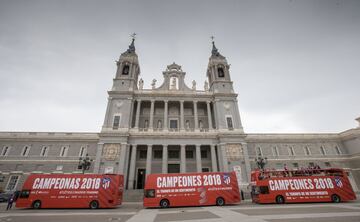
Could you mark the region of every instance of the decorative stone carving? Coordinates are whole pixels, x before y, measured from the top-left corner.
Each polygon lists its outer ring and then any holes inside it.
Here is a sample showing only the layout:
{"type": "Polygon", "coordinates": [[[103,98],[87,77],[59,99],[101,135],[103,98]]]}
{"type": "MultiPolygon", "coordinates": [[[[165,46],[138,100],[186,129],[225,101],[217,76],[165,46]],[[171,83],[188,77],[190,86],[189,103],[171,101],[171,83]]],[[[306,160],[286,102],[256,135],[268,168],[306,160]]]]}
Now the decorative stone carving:
{"type": "Polygon", "coordinates": [[[226,147],[226,155],[228,159],[228,160],[233,161],[239,161],[241,158],[243,154],[242,154],[243,152],[241,144],[227,144],[226,147]]]}
{"type": "Polygon", "coordinates": [[[115,103],[115,107],[118,109],[120,109],[123,104],[123,102],[121,101],[119,101],[115,103]]]}
{"type": "Polygon", "coordinates": [[[223,105],[226,110],[228,111],[230,108],[230,104],[227,102],[226,101],[223,105]]]}
{"type": "Polygon", "coordinates": [[[209,85],[207,81],[205,81],[204,86],[204,90],[207,91],[209,90],[209,85]]]}
{"type": "Polygon", "coordinates": [[[118,154],[120,148],[120,144],[104,144],[103,155],[103,156],[106,160],[110,160],[111,161],[115,160],[118,154]]]}
{"type": "Polygon", "coordinates": [[[171,77],[171,81],[170,90],[177,90],[177,78],[175,77],[171,77]]]}
{"type": "Polygon", "coordinates": [[[153,79],[152,82],[151,87],[152,85],[152,89],[155,89],[157,80],[155,79],[153,79]]]}
{"type": "Polygon", "coordinates": [[[196,88],[196,81],[194,79],[192,82],[192,90],[194,90],[195,92],[196,88]]]}
{"type": "Polygon", "coordinates": [[[144,82],[142,78],[140,78],[139,83],[139,90],[143,90],[143,88],[144,82]]]}

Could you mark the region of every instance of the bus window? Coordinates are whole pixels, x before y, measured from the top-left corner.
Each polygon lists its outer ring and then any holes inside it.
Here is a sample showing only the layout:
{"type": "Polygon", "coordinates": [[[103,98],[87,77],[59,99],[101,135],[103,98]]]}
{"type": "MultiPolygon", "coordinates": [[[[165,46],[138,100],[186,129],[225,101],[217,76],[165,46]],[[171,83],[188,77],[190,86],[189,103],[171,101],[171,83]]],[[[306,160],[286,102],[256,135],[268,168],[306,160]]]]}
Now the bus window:
{"type": "Polygon", "coordinates": [[[155,190],[153,189],[149,189],[145,190],[145,197],[148,198],[154,198],[155,196],[155,190]]]}
{"type": "Polygon", "coordinates": [[[28,198],[30,194],[30,191],[28,190],[22,190],[20,194],[20,198],[28,198]]]}
{"type": "Polygon", "coordinates": [[[269,190],[268,186],[260,186],[259,188],[260,194],[269,194],[269,190]]]}

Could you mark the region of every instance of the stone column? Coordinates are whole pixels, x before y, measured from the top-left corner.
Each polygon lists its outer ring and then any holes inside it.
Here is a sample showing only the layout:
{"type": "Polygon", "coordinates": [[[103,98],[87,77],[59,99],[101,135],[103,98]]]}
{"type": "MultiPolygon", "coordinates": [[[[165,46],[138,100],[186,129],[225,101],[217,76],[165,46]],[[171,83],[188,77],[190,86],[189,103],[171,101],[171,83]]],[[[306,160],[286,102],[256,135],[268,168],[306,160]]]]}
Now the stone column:
{"type": "Polygon", "coordinates": [[[184,131],[184,101],[182,100],[180,100],[180,130],[183,131],[184,131]]]}
{"type": "Polygon", "coordinates": [[[162,161],[162,173],[168,173],[168,145],[163,145],[162,161]]]}
{"type": "Polygon", "coordinates": [[[146,168],[146,175],[152,174],[151,173],[152,157],[152,145],[148,145],[147,150],[146,168]]]}
{"type": "Polygon", "coordinates": [[[196,164],[197,172],[202,172],[201,153],[200,145],[196,145],[196,164]]]}
{"type": "Polygon", "coordinates": [[[130,167],[128,185],[128,189],[134,189],[135,175],[136,159],[137,149],[137,145],[132,145],[132,148],[130,160],[130,167]]]}
{"type": "Polygon", "coordinates": [[[226,144],[219,144],[218,148],[221,154],[222,170],[223,172],[227,172],[229,171],[228,162],[226,155],[226,144]]]}
{"type": "Polygon", "coordinates": [[[194,101],[194,115],[195,127],[195,131],[198,131],[199,130],[198,121],[197,105],[197,101],[194,101]]]}
{"type": "Polygon", "coordinates": [[[125,174],[125,162],[126,162],[125,160],[127,148],[127,144],[123,143],[122,142],[120,149],[120,153],[119,164],[118,173],[121,174],[125,174]]]}
{"type": "Polygon", "coordinates": [[[246,170],[247,171],[243,173],[246,173],[246,178],[248,183],[250,182],[251,166],[250,164],[248,151],[247,147],[247,143],[243,142],[245,143],[241,143],[243,153],[244,157],[245,166],[246,170]]]}
{"type": "Polygon", "coordinates": [[[154,111],[154,106],[155,100],[151,100],[150,116],[149,125],[149,129],[152,130],[153,128],[154,111]]]}
{"type": "Polygon", "coordinates": [[[168,100],[165,100],[164,103],[164,119],[163,128],[164,130],[168,130],[168,100]]]}
{"type": "Polygon", "coordinates": [[[102,155],[102,151],[104,143],[98,143],[97,145],[96,156],[94,166],[94,173],[100,173],[100,164],[102,155]]]}
{"type": "Polygon", "coordinates": [[[141,104],[141,100],[137,100],[137,106],[136,113],[135,128],[138,129],[139,127],[140,110],[141,104]]]}
{"type": "Polygon", "coordinates": [[[208,120],[209,130],[212,130],[213,128],[212,117],[211,112],[210,101],[207,101],[207,110],[208,120]]]}
{"type": "Polygon", "coordinates": [[[182,144],[180,150],[180,173],[185,173],[186,171],[186,145],[182,144]]]}
{"type": "Polygon", "coordinates": [[[212,172],[216,172],[218,171],[217,166],[217,161],[216,154],[215,145],[212,144],[210,150],[211,148],[211,154],[212,168],[212,172]]]}

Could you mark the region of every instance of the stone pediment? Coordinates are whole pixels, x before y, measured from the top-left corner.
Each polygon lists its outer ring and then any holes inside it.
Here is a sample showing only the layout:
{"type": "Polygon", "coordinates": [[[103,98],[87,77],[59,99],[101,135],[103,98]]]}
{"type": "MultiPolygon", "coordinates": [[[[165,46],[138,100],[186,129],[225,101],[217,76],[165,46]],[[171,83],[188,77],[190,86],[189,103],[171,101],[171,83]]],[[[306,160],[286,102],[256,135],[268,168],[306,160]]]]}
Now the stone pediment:
{"type": "Polygon", "coordinates": [[[164,82],[157,88],[153,88],[153,90],[172,91],[194,91],[193,89],[188,87],[185,83],[184,79],[186,74],[182,69],[180,65],[179,65],[174,62],[174,63],[168,65],[166,70],[164,72],[163,70],[164,82]]]}

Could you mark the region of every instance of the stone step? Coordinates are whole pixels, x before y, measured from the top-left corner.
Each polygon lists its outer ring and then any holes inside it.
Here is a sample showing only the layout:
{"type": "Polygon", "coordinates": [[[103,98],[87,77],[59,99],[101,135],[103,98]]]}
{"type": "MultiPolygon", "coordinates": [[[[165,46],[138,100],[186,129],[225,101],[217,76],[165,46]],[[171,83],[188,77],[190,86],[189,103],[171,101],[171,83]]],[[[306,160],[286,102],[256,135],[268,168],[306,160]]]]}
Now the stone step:
{"type": "Polygon", "coordinates": [[[143,200],[143,191],[144,193],[143,189],[137,189],[135,190],[125,190],[123,196],[123,202],[142,202],[143,200]]]}

